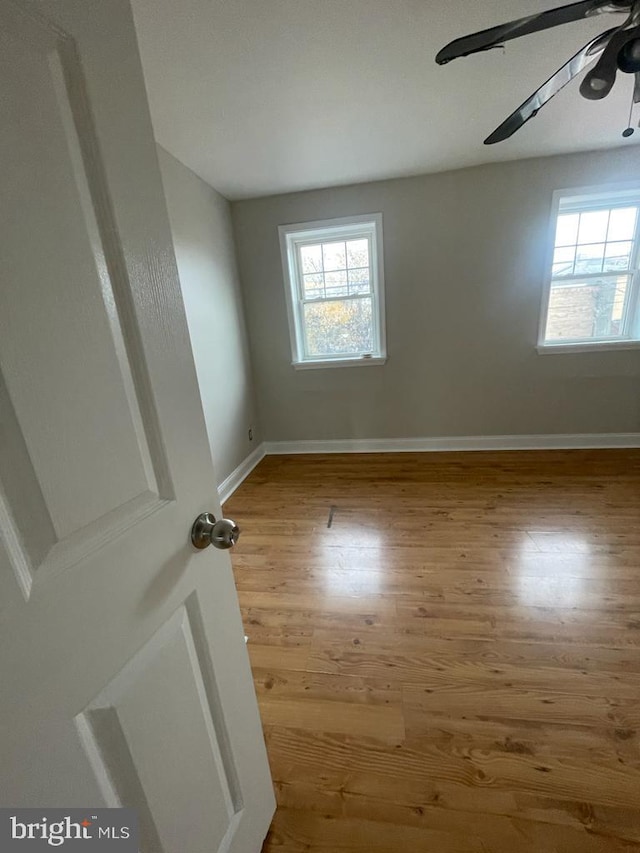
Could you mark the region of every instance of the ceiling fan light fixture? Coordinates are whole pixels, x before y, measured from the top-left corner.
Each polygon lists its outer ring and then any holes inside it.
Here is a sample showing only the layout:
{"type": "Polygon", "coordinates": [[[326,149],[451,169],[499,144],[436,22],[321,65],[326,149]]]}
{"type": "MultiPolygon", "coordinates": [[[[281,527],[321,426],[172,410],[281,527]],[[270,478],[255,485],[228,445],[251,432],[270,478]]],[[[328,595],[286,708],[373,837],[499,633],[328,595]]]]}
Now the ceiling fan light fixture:
{"type": "Polygon", "coordinates": [[[620,50],[617,57],[617,64],[620,71],[631,74],[636,73],[640,71],[640,38],[635,38],[628,41],[620,50]]]}
{"type": "Polygon", "coordinates": [[[512,136],[550,100],[589,65],[596,63],[582,81],[579,92],[590,101],[604,99],[613,88],[618,70],[636,74],[634,101],[640,103],[640,0],[582,0],[576,2],[500,25],[454,40],[437,53],[436,62],[442,65],[455,59],[503,45],[507,41],[564,24],[607,13],[627,13],[626,19],[619,25],[606,30],[586,45],[553,75],[516,110],[485,140],[485,144],[494,144],[512,136]]]}

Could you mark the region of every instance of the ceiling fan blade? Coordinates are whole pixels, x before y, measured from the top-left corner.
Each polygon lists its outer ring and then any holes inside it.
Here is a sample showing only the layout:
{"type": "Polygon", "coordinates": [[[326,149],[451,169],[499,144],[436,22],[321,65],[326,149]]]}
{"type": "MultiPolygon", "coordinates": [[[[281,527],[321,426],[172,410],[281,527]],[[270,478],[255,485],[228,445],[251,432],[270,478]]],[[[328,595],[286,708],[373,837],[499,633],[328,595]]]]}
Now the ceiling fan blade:
{"type": "Polygon", "coordinates": [[[592,15],[607,12],[628,12],[634,0],[581,0],[581,1],[526,17],[454,40],[438,52],[436,62],[442,65],[454,59],[498,46],[506,41],[559,25],[579,20],[592,15]]]}
{"type": "Polygon", "coordinates": [[[636,26],[630,29],[619,29],[611,38],[595,67],[584,77],[580,87],[580,92],[583,97],[592,100],[599,100],[607,96],[615,83],[618,67],[618,55],[620,51],[627,42],[640,36],[640,26],[636,26]]]}
{"type": "Polygon", "coordinates": [[[586,45],[552,76],[493,132],[486,140],[484,144],[489,145],[503,141],[511,136],[523,126],[528,120],[536,115],[538,111],[587,66],[598,58],[606,48],[612,36],[617,32],[617,28],[613,28],[598,36],[586,45]]]}

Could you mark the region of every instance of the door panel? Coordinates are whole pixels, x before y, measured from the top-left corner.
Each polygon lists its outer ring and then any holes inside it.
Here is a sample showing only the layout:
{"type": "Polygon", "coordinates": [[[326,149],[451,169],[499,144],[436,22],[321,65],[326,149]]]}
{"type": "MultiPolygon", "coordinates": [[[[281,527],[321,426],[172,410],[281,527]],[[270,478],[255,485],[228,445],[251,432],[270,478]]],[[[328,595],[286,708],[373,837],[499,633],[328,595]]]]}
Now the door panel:
{"type": "Polygon", "coordinates": [[[7,483],[28,482],[20,487],[31,495],[31,505],[18,501],[14,518],[8,509],[17,496],[8,494],[3,519],[14,541],[12,557],[16,573],[26,596],[38,569],[63,569],[160,506],[171,494],[167,463],[158,441],[149,441],[144,424],[157,426],[148,388],[140,401],[130,365],[137,365],[138,389],[147,383],[142,358],[132,358],[139,335],[126,304],[126,273],[121,262],[78,57],[73,41],[27,15],[15,15],[0,35],[0,76],[3,81],[3,121],[0,127],[0,154],[7,179],[3,184],[2,257],[0,300],[0,357],[7,400],[12,409],[11,445],[24,445],[29,460],[4,454],[7,483]],[[43,525],[33,546],[24,528],[36,508],[43,525]]]}
{"type": "Polygon", "coordinates": [[[144,853],[252,853],[259,849],[275,807],[229,557],[212,549],[197,554],[188,542],[191,523],[202,510],[220,511],[182,303],[130,9],[124,0],[45,0],[29,3],[0,0],[0,624],[0,673],[10,688],[0,694],[0,788],[4,804],[18,806],[131,806],[140,814],[144,853]]]}
{"type": "Polygon", "coordinates": [[[75,720],[97,777],[102,782],[106,801],[115,807],[124,803],[135,806],[141,818],[141,836],[146,850],[196,849],[198,838],[209,837],[213,851],[219,849],[233,832],[242,806],[233,758],[207,651],[202,635],[197,629],[200,616],[196,598],[176,612],[75,720]],[[168,815],[161,807],[170,797],[174,802],[174,810],[168,815]],[[188,782],[192,778],[197,780],[197,799],[188,782]],[[188,615],[194,613],[195,632],[188,615]]]}

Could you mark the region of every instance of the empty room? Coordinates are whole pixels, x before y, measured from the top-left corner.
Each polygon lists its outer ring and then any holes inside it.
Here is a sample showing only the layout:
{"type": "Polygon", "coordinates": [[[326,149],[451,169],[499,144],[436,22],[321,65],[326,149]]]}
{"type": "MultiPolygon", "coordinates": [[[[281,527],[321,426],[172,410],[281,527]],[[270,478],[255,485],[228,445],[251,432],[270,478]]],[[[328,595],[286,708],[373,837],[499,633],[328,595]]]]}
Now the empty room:
{"type": "Polygon", "coordinates": [[[640,0],[486,0],[0,0],[0,849],[207,853],[640,853],[640,0]]]}

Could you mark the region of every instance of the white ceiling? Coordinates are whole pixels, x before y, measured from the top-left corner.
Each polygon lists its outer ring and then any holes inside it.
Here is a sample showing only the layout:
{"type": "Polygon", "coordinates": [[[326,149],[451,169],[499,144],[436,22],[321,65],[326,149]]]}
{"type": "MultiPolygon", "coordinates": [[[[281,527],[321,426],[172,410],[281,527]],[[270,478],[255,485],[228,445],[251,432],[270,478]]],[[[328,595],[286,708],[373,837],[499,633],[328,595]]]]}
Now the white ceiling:
{"type": "Polygon", "coordinates": [[[156,137],[160,144],[226,196],[233,199],[436,171],[490,162],[640,142],[640,131],[627,143],[619,135],[626,125],[633,78],[622,74],[611,95],[601,103],[581,99],[575,80],[510,140],[487,148],[482,141],[495,127],[592,36],[624,19],[619,15],[606,15],[509,42],[505,52],[494,50],[438,67],[433,60],[438,49],[453,38],[561,4],[552,0],[236,0],[132,0],[156,137]]]}

